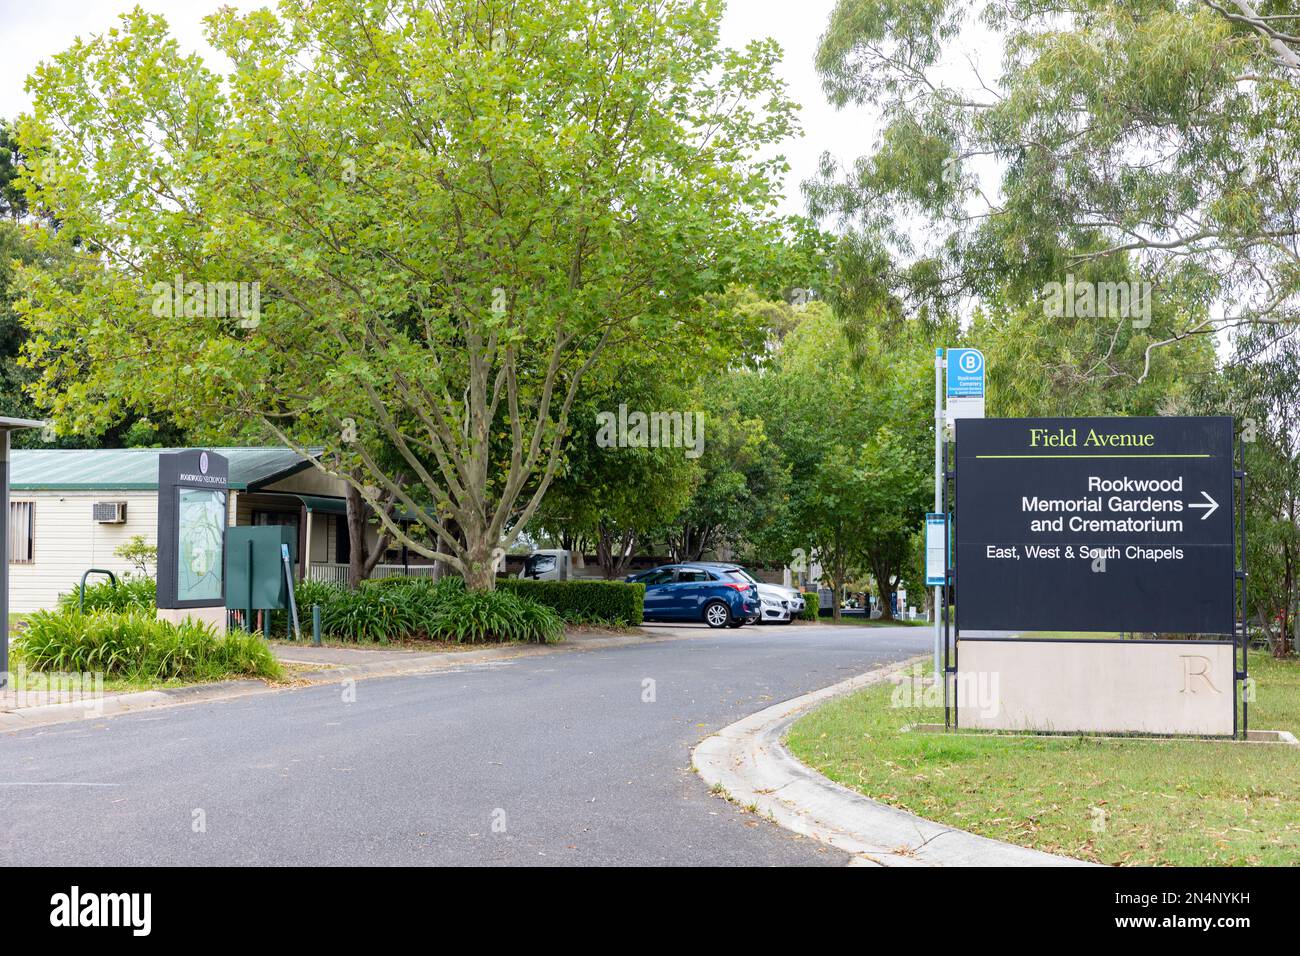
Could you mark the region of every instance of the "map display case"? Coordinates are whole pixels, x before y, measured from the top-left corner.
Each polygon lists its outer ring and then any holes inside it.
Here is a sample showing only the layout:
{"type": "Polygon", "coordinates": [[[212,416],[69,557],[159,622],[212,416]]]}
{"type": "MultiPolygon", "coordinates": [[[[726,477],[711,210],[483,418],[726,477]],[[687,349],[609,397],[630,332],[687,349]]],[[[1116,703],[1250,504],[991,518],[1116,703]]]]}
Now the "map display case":
{"type": "Polygon", "coordinates": [[[225,607],[225,550],[227,523],[228,459],[214,452],[201,450],[159,455],[158,508],[158,608],[225,607]]]}

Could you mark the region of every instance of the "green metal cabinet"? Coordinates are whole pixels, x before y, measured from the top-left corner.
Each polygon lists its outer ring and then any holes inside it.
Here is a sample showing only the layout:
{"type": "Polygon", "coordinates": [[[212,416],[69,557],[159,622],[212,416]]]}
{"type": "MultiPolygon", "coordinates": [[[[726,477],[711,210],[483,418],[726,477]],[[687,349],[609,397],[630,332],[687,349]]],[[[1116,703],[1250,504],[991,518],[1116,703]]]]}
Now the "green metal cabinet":
{"type": "Polygon", "coordinates": [[[297,530],[291,526],[249,526],[228,528],[226,543],[226,604],[227,608],[252,610],[288,608],[289,599],[280,547],[288,544],[291,562],[296,563],[298,543],[297,530]]]}

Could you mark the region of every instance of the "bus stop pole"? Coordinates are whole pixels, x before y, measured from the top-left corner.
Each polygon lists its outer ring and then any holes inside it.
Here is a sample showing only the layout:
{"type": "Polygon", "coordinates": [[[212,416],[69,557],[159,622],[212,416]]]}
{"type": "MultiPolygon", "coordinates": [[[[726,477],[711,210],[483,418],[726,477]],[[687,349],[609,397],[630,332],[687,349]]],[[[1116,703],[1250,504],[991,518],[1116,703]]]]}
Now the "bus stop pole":
{"type": "Polygon", "coordinates": [[[3,544],[3,555],[0,561],[0,688],[9,687],[9,581],[10,463],[10,434],[8,429],[0,429],[0,540],[3,544]]]}
{"type": "MultiPolygon", "coordinates": [[[[943,417],[943,377],[944,353],[942,348],[936,348],[935,361],[935,466],[934,513],[942,513],[943,465],[942,455],[943,417]]],[[[943,590],[942,586],[935,586],[933,592],[933,661],[935,681],[946,680],[946,675],[941,674],[941,642],[940,607],[943,590]]],[[[947,518],[945,514],[945,549],[947,546],[947,518]]]]}

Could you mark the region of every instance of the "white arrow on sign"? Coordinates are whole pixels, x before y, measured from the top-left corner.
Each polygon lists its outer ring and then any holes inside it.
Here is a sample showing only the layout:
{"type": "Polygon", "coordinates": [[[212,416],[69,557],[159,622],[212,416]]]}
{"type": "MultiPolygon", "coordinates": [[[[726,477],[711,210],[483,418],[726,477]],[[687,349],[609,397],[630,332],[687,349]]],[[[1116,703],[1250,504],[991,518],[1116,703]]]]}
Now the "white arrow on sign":
{"type": "Polygon", "coordinates": [[[1218,509],[1219,505],[1206,491],[1201,492],[1207,503],[1189,503],[1189,508],[1200,508],[1207,509],[1200,519],[1205,520],[1218,509]]]}

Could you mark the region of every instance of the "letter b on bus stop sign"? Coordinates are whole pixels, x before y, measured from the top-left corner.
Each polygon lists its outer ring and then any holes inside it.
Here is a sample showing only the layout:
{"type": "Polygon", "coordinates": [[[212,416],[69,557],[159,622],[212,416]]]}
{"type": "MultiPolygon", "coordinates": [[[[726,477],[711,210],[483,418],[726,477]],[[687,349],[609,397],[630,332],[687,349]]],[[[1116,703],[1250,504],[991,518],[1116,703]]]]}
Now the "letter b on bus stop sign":
{"type": "Polygon", "coordinates": [[[978,349],[968,348],[948,349],[947,364],[947,417],[949,421],[962,418],[983,418],[985,413],[985,358],[978,349]]]}

